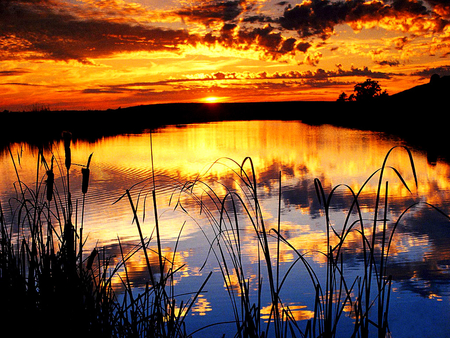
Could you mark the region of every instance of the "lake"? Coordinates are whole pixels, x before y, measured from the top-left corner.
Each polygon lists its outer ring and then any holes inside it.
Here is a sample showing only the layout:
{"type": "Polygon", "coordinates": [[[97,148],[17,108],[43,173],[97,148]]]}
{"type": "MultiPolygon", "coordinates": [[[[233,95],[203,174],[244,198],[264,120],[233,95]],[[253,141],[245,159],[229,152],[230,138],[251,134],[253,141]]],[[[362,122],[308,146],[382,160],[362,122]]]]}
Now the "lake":
{"type": "MultiPolygon", "coordinates": [[[[314,313],[315,290],[305,264],[297,259],[300,253],[321,281],[326,279],[327,248],[337,244],[336,237],[348,228],[345,224],[348,214],[354,229],[347,232],[342,250],[343,269],[348,281],[358,280],[364,265],[364,253],[359,218],[370,223],[378,209],[377,234],[395,229],[389,249],[388,272],[392,277],[389,311],[389,327],[392,337],[450,337],[450,221],[429,204],[450,215],[450,165],[443,161],[429,162],[425,153],[411,149],[417,180],[417,185],[408,152],[402,147],[395,148],[389,156],[386,167],[381,192],[385,191],[388,180],[388,199],[385,206],[384,196],[376,208],[379,173],[365,182],[380,167],[392,147],[405,145],[403,141],[380,133],[339,128],[328,125],[312,126],[295,121],[229,121],[223,122],[170,126],[146,133],[105,137],[94,142],[77,141],[72,144],[72,165],[70,171],[70,186],[78,228],[83,221],[84,234],[88,236],[84,253],[86,257],[97,245],[117,263],[120,259],[118,237],[128,252],[141,242],[129,200],[124,194],[129,189],[145,237],[152,239],[150,246],[155,249],[155,213],[151,191],[155,189],[161,246],[164,256],[178,268],[173,283],[179,299],[188,299],[198,290],[209,273],[213,272],[186,319],[188,333],[213,323],[221,323],[196,332],[193,337],[233,336],[236,329],[233,320],[233,302],[228,294],[239,297],[241,291],[236,272],[230,270],[227,281],[223,279],[224,261],[220,259],[223,248],[226,263],[230,265],[237,251],[252,300],[256,304],[258,276],[263,278],[260,311],[265,322],[270,314],[270,294],[262,255],[253,222],[263,223],[267,230],[270,253],[279,284],[283,281],[280,296],[302,330],[314,313]],[[81,170],[92,153],[90,182],[82,217],[81,170]],[[315,179],[319,180],[326,197],[337,185],[327,212],[317,195],[318,183],[315,179]],[[349,214],[353,199],[350,188],[356,193],[363,187],[358,198],[360,217],[354,208],[349,214]],[[222,223],[220,202],[225,196],[228,213],[222,223]],[[257,188],[258,207],[255,203],[251,188],[257,188]],[[329,219],[331,240],[327,240],[327,215],[329,219]],[[275,240],[278,234],[289,244],[275,240]],[[249,157],[244,164],[245,175],[239,166],[249,157]]],[[[36,183],[45,181],[45,170],[41,165],[37,174],[37,149],[25,143],[17,143],[0,153],[0,200],[6,217],[14,207],[14,183],[17,179],[14,163],[22,181],[32,189],[36,183]]],[[[133,285],[137,291],[150,281],[141,249],[130,260],[128,270],[133,285]]],[[[53,153],[60,166],[55,169],[56,185],[62,193],[65,180],[63,143],[57,143],[43,152],[49,164],[53,153]]],[[[346,306],[337,328],[340,336],[350,336],[354,319],[346,306]]],[[[120,295],[121,279],[117,276],[113,280],[120,295]]]]}

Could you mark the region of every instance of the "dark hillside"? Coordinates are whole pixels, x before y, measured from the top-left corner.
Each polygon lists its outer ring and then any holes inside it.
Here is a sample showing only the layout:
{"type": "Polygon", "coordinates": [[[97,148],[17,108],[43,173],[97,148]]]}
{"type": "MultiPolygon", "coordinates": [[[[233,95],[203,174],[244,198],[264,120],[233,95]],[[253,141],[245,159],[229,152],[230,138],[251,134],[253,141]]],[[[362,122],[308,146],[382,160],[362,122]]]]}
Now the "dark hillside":
{"type": "Polygon", "coordinates": [[[341,106],[340,111],[346,113],[342,114],[343,118],[335,117],[328,118],[328,123],[353,128],[382,131],[402,138],[411,145],[427,152],[430,161],[434,161],[439,157],[450,160],[449,124],[446,117],[449,113],[450,93],[450,76],[439,77],[439,75],[433,75],[427,84],[419,85],[404,91],[382,99],[375,99],[369,102],[338,102],[341,106]]]}
{"type": "Polygon", "coordinates": [[[435,73],[431,78],[429,83],[417,86],[391,96],[392,100],[399,103],[405,102],[408,105],[420,104],[420,108],[430,108],[428,109],[438,108],[437,104],[443,104],[448,103],[450,92],[450,76],[445,76],[441,77],[435,73]]]}

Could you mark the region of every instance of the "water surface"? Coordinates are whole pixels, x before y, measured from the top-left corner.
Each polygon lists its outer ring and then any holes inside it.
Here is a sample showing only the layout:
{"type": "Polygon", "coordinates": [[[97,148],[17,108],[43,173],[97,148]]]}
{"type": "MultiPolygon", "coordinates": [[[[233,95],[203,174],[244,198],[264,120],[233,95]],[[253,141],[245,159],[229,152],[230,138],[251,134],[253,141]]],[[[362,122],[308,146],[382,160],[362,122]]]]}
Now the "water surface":
{"type": "MultiPolygon", "coordinates": [[[[155,186],[163,251],[181,267],[174,281],[179,294],[195,291],[210,271],[214,273],[192,311],[187,328],[194,330],[209,323],[232,320],[230,304],[216,259],[208,253],[216,235],[205,210],[201,210],[192,193],[214,211],[207,194],[212,191],[220,197],[231,191],[245,197],[245,188],[236,171],[245,158],[250,157],[254,166],[259,197],[267,229],[277,228],[280,211],[280,232],[299,252],[304,253],[320,277],[326,260],[323,254],[327,248],[324,210],[316,195],[314,179],[318,178],[327,194],[337,185],[346,184],[336,191],[331,208],[331,222],[337,232],[341,230],[352,200],[349,188],[358,191],[369,176],[381,166],[386,155],[392,147],[404,145],[401,140],[388,138],[384,134],[327,126],[311,126],[297,122],[265,121],[240,121],[166,127],[152,134],[154,173],[152,167],[150,133],[108,137],[92,143],[78,141],[72,145],[71,188],[74,201],[78,201],[77,226],[81,221],[81,166],[86,164],[88,156],[93,152],[90,183],[83,220],[84,234],[90,234],[85,248],[87,254],[96,246],[105,246],[109,254],[119,258],[118,238],[130,248],[140,241],[128,200],[120,197],[129,189],[139,212],[144,235],[150,238],[154,233],[154,211],[150,192],[155,186]],[[197,182],[193,191],[187,188],[186,182],[197,182]]],[[[450,336],[450,225],[445,218],[425,203],[431,204],[450,214],[450,166],[444,162],[428,163],[426,155],[412,149],[418,184],[416,188],[408,154],[403,148],[397,148],[390,155],[388,165],[396,168],[403,178],[403,183],[392,169],[385,172],[389,184],[389,218],[393,223],[407,207],[417,203],[403,218],[396,229],[391,248],[390,269],[394,281],[390,313],[390,327],[393,337],[450,336]]],[[[41,181],[46,171],[41,167],[37,175],[37,149],[24,144],[15,144],[0,156],[0,196],[3,209],[15,208],[13,183],[17,180],[11,153],[22,181],[33,187],[38,176],[41,181]]],[[[313,307],[313,289],[304,268],[299,263],[290,273],[283,287],[281,297],[288,304],[299,321],[310,318],[313,307]]],[[[238,206],[241,231],[240,239],[243,261],[250,284],[256,280],[259,257],[251,222],[242,214],[244,209],[238,206]]],[[[356,276],[361,267],[362,247],[355,230],[345,241],[345,269],[356,276]]],[[[378,180],[376,176],[365,185],[359,200],[364,219],[373,219],[378,180]]],[[[130,263],[129,268],[133,283],[137,288],[149,280],[142,254],[138,252],[130,263]]],[[[57,182],[62,192],[64,153],[62,144],[56,144],[45,152],[48,163],[52,154],[59,160],[61,175],[57,174],[57,182]]],[[[296,253],[286,245],[280,248],[281,274],[296,260],[296,253]]],[[[198,336],[228,332],[223,325],[199,332],[198,336]]],[[[344,335],[351,322],[351,317],[342,320],[344,335]]],[[[273,256],[276,251],[276,240],[270,243],[273,256]]],[[[252,179],[248,160],[245,167],[252,179]]],[[[263,306],[262,313],[269,311],[263,306]]],[[[212,212],[213,221],[217,214],[212,212]]]]}

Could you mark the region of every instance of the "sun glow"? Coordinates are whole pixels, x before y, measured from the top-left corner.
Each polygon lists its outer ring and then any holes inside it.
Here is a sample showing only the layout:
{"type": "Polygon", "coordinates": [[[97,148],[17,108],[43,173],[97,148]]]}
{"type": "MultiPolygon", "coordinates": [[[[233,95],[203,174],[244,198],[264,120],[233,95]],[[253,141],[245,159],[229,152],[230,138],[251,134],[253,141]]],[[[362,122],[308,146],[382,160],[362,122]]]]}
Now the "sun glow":
{"type": "Polygon", "coordinates": [[[220,97],[210,96],[205,98],[204,97],[203,102],[208,103],[216,103],[220,101],[220,97]]]}

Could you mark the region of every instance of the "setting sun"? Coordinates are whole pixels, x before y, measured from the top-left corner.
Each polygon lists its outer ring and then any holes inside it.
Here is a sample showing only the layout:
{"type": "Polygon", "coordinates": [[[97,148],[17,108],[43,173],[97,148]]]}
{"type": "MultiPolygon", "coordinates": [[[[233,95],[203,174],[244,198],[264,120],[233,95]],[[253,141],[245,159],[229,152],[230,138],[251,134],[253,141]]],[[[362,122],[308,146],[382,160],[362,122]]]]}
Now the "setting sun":
{"type": "Polygon", "coordinates": [[[219,102],[220,99],[218,97],[210,96],[211,97],[207,97],[202,100],[206,103],[215,103],[219,102]]]}

